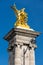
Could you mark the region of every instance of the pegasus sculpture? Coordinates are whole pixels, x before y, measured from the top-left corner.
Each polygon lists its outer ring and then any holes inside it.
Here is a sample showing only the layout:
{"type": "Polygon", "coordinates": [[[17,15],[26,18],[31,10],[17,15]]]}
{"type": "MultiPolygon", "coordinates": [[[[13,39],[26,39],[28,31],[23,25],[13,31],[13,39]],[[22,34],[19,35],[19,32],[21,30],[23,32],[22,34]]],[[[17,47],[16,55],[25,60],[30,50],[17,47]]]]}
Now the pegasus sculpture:
{"type": "Polygon", "coordinates": [[[30,29],[30,27],[27,23],[28,18],[27,14],[24,10],[26,9],[24,8],[23,8],[20,10],[19,11],[16,7],[16,5],[10,7],[14,10],[14,11],[16,15],[16,23],[14,25],[15,27],[19,27],[18,26],[23,28],[27,28],[30,29]]]}

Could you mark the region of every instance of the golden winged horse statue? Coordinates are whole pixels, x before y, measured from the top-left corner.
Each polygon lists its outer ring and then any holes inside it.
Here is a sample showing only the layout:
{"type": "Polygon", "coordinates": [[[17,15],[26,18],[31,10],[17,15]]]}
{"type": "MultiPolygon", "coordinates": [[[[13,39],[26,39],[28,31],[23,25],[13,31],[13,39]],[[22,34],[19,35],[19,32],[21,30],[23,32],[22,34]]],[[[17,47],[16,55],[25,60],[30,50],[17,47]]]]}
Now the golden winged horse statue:
{"type": "Polygon", "coordinates": [[[23,8],[20,10],[19,11],[16,7],[16,5],[10,7],[14,10],[14,11],[16,15],[16,21],[15,25],[14,23],[15,27],[19,27],[18,26],[23,28],[27,28],[30,29],[30,27],[27,23],[28,17],[27,18],[27,14],[28,13],[24,12],[25,8],[23,8]]]}

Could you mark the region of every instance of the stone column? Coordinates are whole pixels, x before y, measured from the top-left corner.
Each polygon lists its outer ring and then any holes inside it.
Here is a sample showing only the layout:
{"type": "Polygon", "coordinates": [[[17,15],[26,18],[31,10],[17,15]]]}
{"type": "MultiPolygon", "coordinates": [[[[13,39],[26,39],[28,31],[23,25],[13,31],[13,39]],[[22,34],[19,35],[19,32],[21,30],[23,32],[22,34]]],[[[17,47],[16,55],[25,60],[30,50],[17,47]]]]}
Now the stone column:
{"type": "Polygon", "coordinates": [[[9,65],[14,65],[14,55],[12,51],[9,53],[9,65]]]}
{"type": "Polygon", "coordinates": [[[29,65],[29,47],[27,45],[23,45],[22,48],[22,54],[23,52],[22,57],[23,55],[22,60],[23,64],[21,65],[29,65]]]}
{"type": "Polygon", "coordinates": [[[34,48],[33,46],[30,50],[29,55],[29,65],[35,65],[35,55],[34,48]]]}
{"type": "Polygon", "coordinates": [[[29,65],[29,49],[28,47],[25,55],[25,65],[29,65]]]}
{"type": "Polygon", "coordinates": [[[15,46],[14,50],[15,48],[14,60],[14,65],[21,65],[21,52],[20,45],[19,45],[15,46]]]}

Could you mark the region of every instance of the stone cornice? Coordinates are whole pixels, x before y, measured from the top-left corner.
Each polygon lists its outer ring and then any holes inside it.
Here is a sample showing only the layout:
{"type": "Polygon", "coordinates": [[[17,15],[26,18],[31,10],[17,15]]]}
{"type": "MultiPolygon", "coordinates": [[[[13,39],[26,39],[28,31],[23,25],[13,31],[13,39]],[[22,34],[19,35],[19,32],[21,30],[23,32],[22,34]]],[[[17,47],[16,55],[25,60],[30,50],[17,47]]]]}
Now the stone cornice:
{"type": "Polygon", "coordinates": [[[38,37],[36,36],[40,35],[40,33],[35,31],[23,29],[17,28],[13,28],[9,31],[11,32],[7,32],[9,33],[5,35],[4,38],[4,39],[8,41],[12,39],[15,35],[20,35],[30,37],[38,37]]]}

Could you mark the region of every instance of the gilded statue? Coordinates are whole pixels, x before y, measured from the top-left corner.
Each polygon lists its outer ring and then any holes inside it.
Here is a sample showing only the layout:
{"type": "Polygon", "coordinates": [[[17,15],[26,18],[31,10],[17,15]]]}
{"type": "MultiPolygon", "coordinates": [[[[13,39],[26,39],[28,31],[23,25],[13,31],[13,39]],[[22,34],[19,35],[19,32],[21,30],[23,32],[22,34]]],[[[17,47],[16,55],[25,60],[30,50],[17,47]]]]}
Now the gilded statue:
{"type": "Polygon", "coordinates": [[[30,26],[28,25],[27,24],[28,17],[26,12],[25,11],[24,12],[25,8],[23,8],[20,10],[19,11],[16,7],[16,5],[15,5],[11,7],[14,11],[16,15],[16,21],[15,25],[14,23],[15,27],[19,27],[18,26],[23,28],[27,28],[30,29],[30,26]]]}

